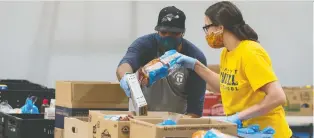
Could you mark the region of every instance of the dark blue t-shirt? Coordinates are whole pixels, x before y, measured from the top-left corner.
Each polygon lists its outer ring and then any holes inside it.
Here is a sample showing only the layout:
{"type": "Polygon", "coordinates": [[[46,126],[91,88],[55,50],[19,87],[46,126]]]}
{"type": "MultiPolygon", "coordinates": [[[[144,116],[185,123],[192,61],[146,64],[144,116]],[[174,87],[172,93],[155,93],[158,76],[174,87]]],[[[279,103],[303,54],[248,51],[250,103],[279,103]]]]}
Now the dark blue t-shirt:
{"type": "MultiPolygon", "coordinates": [[[[119,64],[120,65],[124,63],[128,63],[132,68],[135,73],[140,67],[145,65],[152,60],[158,57],[158,47],[156,37],[157,33],[153,33],[140,37],[134,41],[128,49],[127,52],[119,64]]],[[[206,87],[206,82],[191,69],[189,75],[185,89],[187,96],[187,113],[193,113],[201,116],[203,111],[204,98],[206,87]]],[[[207,65],[205,56],[197,47],[187,40],[183,38],[182,45],[182,49],[180,53],[197,59],[205,65],[207,65]]]]}

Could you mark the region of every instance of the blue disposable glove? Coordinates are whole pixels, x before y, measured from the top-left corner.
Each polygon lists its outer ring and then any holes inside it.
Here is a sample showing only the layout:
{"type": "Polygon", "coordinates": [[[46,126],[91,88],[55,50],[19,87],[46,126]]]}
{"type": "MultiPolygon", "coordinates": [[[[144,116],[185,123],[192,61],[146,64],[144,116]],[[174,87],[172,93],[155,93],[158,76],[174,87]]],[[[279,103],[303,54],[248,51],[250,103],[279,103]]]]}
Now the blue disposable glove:
{"type": "Polygon", "coordinates": [[[245,128],[238,128],[238,133],[250,134],[254,134],[258,132],[259,132],[259,125],[251,125],[245,128]]]}
{"type": "Polygon", "coordinates": [[[272,127],[268,127],[261,131],[259,131],[259,125],[252,125],[245,128],[239,128],[238,131],[238,135],[242,137],[249,138],[273,138],[274,133],[275,135],[275,131],[272,127]]]}
{"type": "Polygon", "coordinates": [[[126,78],[126,74],[125,74],[120,81],[120,86],[124,91],[126,95],[126,96],[130,97],[131,93],[130,95],[130,89],[127,82],[126,78]]]}
{"type": "Polygon", "coordinates": [[[238,114],[237,112],[236,114],[235,114],[231,116],[227,116],[227,120],[226,121],[237,124],[238,129],[239,128],[242,128],[242,121],[239,119],[238,114]]]}
{"type": "Polygon", "coordinates": [[[179,64],[186,68],[188,68],[194,70],[196,61],[198,61],[196,59],[185,55],[182,55],[178,58],[177,63],[179,64]]]}
{"type": "Polygon", "coordinates": [[[174,121],[170,119],[166,119],[168,120],[165,120],[162,122],[157,125],[160,125],[162,126],[167,125],[174,125],[178,124],[174,121]]]}

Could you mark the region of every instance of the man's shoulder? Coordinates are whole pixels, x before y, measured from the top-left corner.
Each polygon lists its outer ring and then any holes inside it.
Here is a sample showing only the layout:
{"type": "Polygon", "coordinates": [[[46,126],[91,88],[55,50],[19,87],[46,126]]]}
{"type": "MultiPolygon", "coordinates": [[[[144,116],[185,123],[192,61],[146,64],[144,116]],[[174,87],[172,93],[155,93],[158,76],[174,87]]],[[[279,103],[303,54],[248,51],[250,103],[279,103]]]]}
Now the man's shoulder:
{"type": "Polygon", "coordinates": [[[130,47],[134,47],[138,48],[142,50],[150,49],[153,48],[156,40],[155,39],[155,34],[146,34],[148,35],[144,35],[139,37],[133,41],[130,47]],[[142,49],[143,48],[145,49],[142,49]]]}
{"type": "Polygon", "coordinates": [[[191,42],[186,39],[183,39],[183,53],[187,55],[188,56],[195,58],[203,62],[206,62],[206,59],[204,53],[195,45],[191,42]]]}
{"type": "Polygon", "coordinates": [[[144,42],[151,42],[155,41],[155,33],[150,33],[152,34],[148,34],[138,37],[135,41],[146,43],[144,42]]]}

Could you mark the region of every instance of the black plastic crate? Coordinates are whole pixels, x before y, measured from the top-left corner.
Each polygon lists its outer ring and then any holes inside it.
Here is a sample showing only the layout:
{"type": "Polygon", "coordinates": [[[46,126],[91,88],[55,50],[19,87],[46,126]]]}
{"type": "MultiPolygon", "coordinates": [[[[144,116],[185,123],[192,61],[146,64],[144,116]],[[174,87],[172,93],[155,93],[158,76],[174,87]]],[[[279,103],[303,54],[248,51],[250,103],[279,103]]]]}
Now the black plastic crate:
{"type": "Polygon", "coordinates": [[[49,88],[46,87],[38,84],[28,83],[1,83],[0,81],[0,84],[4,84],[7,85],[7,89],[10,90],[44,90],[49,88]]]}
{"type": "Polygon", "coordinates": [[[44,119],[44,115],[42,114],[20,114],[22,115],[10,114],[12,115],[8,115],[7,122],[8,129],[6,129],[6,133],[8,137],[9,138],[53,138],[54,136],[54,120],[52,120],[44,119]]]}
{"type": "Polygon", "coordinates": [[[48,89],[47,87],[27,80],[17,80],[11,79],[7,79],[5,80],[0,80],[0,84],[4,84],[7,85],[9,91],[10,90],[39,90],[48,89]]]}
{"type": "Polygon", "coordinates": [[[50,104],[50,99],[55,99],[55,90],[53,89],[48,89],[46,90],[1,90],[0,93],[0,102],[7,101],[9,105],[13,108],[21,108],[25,103],[27,97],[32,96],[36,96],[37,98],[37,102],[36,100],[35,105],[38,107],[39,111],[42,104],[43,99],[48,99],[50,104]]]}
{"type": "Polygon", "coordinates": [[[17,79],[0,79],[0,83],[31,83],[31,82],[27,80],[17,79]]]}
{"type": "Polygon", "coordinates": [[[7,126],[8,122],[7,124],[7,119],[9,115],[20,116],[24,116],[27,114],[11,114],[0,112],[0,138],[8,138],[7,133],[6,135],[7,128],[8,130],[8,124],[7,126]]]}
{"type": "Polygon", "coordinates": [[[306,126],[290,126],[290,128],[294,134],[292,135],[296,138],[299,138],[298,133],[300,133],[307,134],[308,136],[308,138],[313,138],[313,125],[312,123],[306,126]]]}

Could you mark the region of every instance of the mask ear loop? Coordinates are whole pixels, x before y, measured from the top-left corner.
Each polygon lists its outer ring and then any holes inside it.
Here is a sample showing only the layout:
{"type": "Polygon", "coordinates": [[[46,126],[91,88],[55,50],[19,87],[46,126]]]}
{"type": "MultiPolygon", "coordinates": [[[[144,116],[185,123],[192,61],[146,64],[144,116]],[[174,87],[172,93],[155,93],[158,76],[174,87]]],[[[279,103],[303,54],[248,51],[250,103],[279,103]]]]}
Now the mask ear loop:
{"type": "Polygon", "coordinates": [[[219,30],[215,32],[212,32],[214,35],[223,33],[223,30],[219,30]]]}

